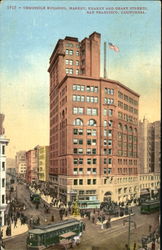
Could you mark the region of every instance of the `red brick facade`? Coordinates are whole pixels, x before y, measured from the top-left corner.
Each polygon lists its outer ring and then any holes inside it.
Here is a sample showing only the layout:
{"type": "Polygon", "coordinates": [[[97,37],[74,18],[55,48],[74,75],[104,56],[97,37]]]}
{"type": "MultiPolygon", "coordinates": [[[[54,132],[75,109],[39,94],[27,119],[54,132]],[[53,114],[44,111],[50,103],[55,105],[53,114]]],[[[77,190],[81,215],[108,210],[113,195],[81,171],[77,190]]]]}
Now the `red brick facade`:
{"type": "Polygon", "coordinates": [[[138,110],[138,103],[139,95],[119,82],[106,79],[100,77],[100,34],[95,32],[80,42],[75,38],[67,37],[63,40],[59,40],[50,59],[50,65],[49,69],[50,77],[50,165],[49,169],[50,179],[56,182],[61,192],[65,195],[68,187],[78,186],[80,191],[85,184],[92,188],[97,188],[98,180],[111,176],[118,176],[123,175],[136,176],[138,172],[137,167],[138,110]],[[63,177],[59,181],[59,176],[63,177]]]}

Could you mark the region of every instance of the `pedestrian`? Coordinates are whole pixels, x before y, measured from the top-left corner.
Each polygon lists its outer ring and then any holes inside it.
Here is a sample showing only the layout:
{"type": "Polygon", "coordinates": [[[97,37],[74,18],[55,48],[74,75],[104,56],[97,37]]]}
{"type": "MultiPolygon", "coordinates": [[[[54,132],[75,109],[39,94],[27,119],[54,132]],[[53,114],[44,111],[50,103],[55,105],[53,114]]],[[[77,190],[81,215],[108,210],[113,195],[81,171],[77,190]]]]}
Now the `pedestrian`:
{"type": "Polygon", "coordinates": [[[51,221],[54,222],[54,215],[51,216],[51,221]]]}
{"type": "Polygon", "coordinates": [[[40,217],[38,215],[37,221],[37,225],[40,225],[40,217]]]}
{"type": "Polygon", "coordinates": [[[92,215],[92,222],[94,225],[95,221],[95,217],[96,216],[92,215]]]}
{"type": "Polygon", "coordinates": [[[3,230],[1,230],[0,233],[0,240],[2,240],[3,236],[3,230]]]}
{"type": "Polygon", "coordinates": [[[153,241],[151,246],[151,250],[155,250],[155,241],[153,241]]]}
{"type": "Polygon", "coordinates": [[[149,232],[151,232],[152,226],[153,225],[149,225],[149,232]]]}

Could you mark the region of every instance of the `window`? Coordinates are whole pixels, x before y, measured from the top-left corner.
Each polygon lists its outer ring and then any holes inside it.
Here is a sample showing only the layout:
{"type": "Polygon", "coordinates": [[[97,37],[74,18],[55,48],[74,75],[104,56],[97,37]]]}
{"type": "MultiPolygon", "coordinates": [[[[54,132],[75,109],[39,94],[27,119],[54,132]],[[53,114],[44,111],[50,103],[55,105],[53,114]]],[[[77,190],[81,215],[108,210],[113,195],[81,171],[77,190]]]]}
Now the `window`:
{"type": "Polygon", "coordinates": [[[94,119],[90,119],[88,122],[88,126],[96,126],[97,125],[95,120],[94,119]]]}
{"type": "Polygon", "coordinates": [[[79,69],[76,69],[76,75],[79,75],[79,69]]]}
{"type": "Polygon", "coordinates": [[[108,120],[108,124],[111,128],[113,124],[113,121],[111,119],[109,122],[108,120]]]}
{"type": "Polygon", "coordinates": [[[92,129],[92,136],[96,136],[96,130],[94,129],[92,129]]]}
{"type": "Polygon", "coordinates": [[[80,61],[76,60],[76,66],[79,66],[79,62],[80,61]]]}
{"type": "Polygon", "coordinates": [[[83,114],[84,109],[80,107],[73,107],[73,114],[83,114]]]}
{"type": "Polygon", "coordinates": [[[83,154],[83,149],[81,148],[74,148],[73,151],[74,154],[83,154]]]}
{"type": "Polygon", "coordinates": [[[113,104],[114,103],[114,99],[110,98],[104,98],[104,103],[107,104],[113,104]]]}
{"type": "Polygon", "coordinates": [[[106,88],[105,89],[105,93],[110,95],[114,95],[114,89],[106,88]]]}
{"type": "Polygon", "coordinates": [[[109,139],[108,141],[108,145],[111,146],[112,146],[112,140],[109,139]]]}
{"type": "Polygon", "coordinates": [[[94,154],[96,154],[96,149],[92,149],[92,154],[96,155],[94,154]]]}
{"type": "Polygon", "coordinates": [[[83,179],[79,179],[79,185],[83,185],[83,179]]]}
{"type": "Polygon", "coordinates": [[[96,179],[93,179],[93,185],[97,184],[96,183],[96,179]]]}
{"type": "Polygon", "coordinates": [[[73,125],[78,126],[82,126],[83,125],[83,121],[80,119],[78,118],[74,120],[73,125]]]}
{"type": "Polygon", "coordinates": [[[108,126],[107,125],[107,121],[105,119],[104,121],[104,127],[108,126]]]}
{"type": "Polygon", "coordinates": [[[78,158],[74,158],[73,160],[73,164],[76,165],[78,164],[78,158]]]}
{"type": "Polygon", "coordinates": [[[96,174],[96,168],[93,168],[92,171],[93,174],[96,174]]]}
{"type": "Polygon", "coordinates": [[[108,110],[108,115],[111,116],[113,115],[113,110],[111,109],[108,110]]]}
{"type": "Polygon", "coordinates": [[[90,165],[91,165],[91,158],[87,158],[87,164],[90,165]]]}
{"type": "Polygon", "coordinates": [[[88,148],[87,150],[87,154],[91,154],[91,149],[88,148]]]}
{"type": "Polygon", "coordinates": [[[83,164],[83,158],[79,158],[79,163],[80,165],[83,164]]]}
{"type": "Polygon", "coordinates": [[[73,60],[69,60],[69,65],[73,65],[73,60]]]}
{"type": "Polygon", "coordinates": [[[68,65],[69,61],[67,58],[65,61],[66,65],[68,65]]]}
{"type": "Polygon", "coordinates": [[[66,74],[73,74],[73,69],[71,68],[66,68],[65,70],[66,74]]]}
{"type": "Polygon", "coordinates": [[[88,185],[91,185],[91,179],[88,179],[87,182],[88,185]]]}
{"type": "Polygon", "coordinates": [[[93,164],[97,164],[97,159],[95,158],[93,159],[92,160],[93,164]]]}
{"type": "Polygon", "coordinates": [[[6,179],[2,178],[2,187],[5,187],[5,180],[6,179]]]}
{"type": "Polygon", "coordinates": [[[105,117],[107,114],[107,109],[104,109],[103,114],[105,117]]]}
{"type": "Polygon", "coordinates": [[[78,169],[76,168],[73,169],[73,174],[76,175],[78,174],[78,169]]]}
{"type": "Polygon", "coordinates": [[[5,145],[2,145],[2,153],[4,156],[5,152],[5,145]]]}
{"type": "Polygon", "coordinates": [[[111,166],[112,162],[112,158],[109,158],[108,160],[108,164],[110,164],[111,166]]]}
{"type": "Polygon", "coordinates": [[[5,202],[5,195],[2,195],[2,204],[6,203],[5,202]]]}
{"type": "Polygon", "coordinates": [[[66,55],[70,54],[69,53],[69,50],[67,48],[66,50],[66,55]]]}
{"type": "Polygon", "coordinates": [[[95,108],[87,108],[87,115],[97,115],[98,114],[98,110],[95,108]]]}
{"type": "Polygon", "coordinates": [[[78,139],[73,139],[73,144],[78,144],[78,139]]]}
{"type": "Polygon", "coordinates": [[[89,92],[98,92],[98,87],[94,86],[87,86],[86,90],[89,92]]]}
{"type": "Polygon", "coordinates": [[[78,179],[74,179],[74,185],[78,185],[78,179]]]}
{"type": "Polygon", "coordinates": [[[73,55],[73,50],[69,50],[69,55],[73,55]]]}
{"type": "Polygon", "coordinates": [[[120,122],[118,125],[118,128],[122,130],[122,124],[120,122]]]}
{"type": "Polygon", "coordinates": [[[5,162],[2,162],[2,171],[5,171],[5,162]]]}
{"type": "Polygon", "coordinates": [[[74,128],[73,130],[73,134],[76,135],[83,135],[83,129],[79,128],[81,129],[74,128]]]}
{"type": "Polygon", "coordinates": [[[79,51],[76,51],[76,56],[79,56],[79,51]]]}

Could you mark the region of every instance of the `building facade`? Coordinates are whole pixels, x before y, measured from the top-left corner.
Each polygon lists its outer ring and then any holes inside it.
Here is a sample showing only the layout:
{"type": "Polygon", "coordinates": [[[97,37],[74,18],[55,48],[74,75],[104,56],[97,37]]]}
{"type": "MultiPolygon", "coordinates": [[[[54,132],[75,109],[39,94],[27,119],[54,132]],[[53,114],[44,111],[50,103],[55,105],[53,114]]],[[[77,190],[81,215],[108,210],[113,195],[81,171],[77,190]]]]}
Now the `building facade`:
{"type": "Polygon", "coordinates": [[[50,152],[49,156],[50,160],[49,175],[54,187],[54,192],[59,194],[62,199],[69,201],[77,198],[80,200],[97,200],[102,201],[107,199],[111,199],[115,201],[122,201],[130,199],[137,198],[139,192],[138,181],[138,109],[139,95],[119,82],[100,77],[100,34],[95,32],[80,42],[77,38],[67,37],[63,40],[59,40],[50,58],[50,65],[48,70],[50,75],[50,152]]]}
{"type": "Polygon", "coordinates": [[[145,117],[142,122],[140,120],[139,125],[139,165],[140,173],[144,174],[149,173],[160,173],[161,151],[161,146],[160,148],[161,141],[160,128],[161,126],[160,121],[157,121],[150,123],[145,117]]]}
{"type": "Polygon", "coordinates": [[[35,149],[27,151],[26,154],[26,167],[27,165],[26,172],[26,177],[25,175],[26,180],[28,183],[37,182],[38,180],[38,163],[37,150],[35,147],[35,149]]]}
{"type": "Polygon", "coordinates": [[[6,201],[6,146],[8,145],[9,141],[5,136],[4,133],[3,125],[4,115],[2,114],[0,114],[1,119],[0,120],[0,155],[0,226],[3,226],[4,224],[5,211],[7,206],[6,201]]]}
{"type": "Polygon", "coordinates": [[[156,121],[151,123],[145,118],[143,119],[144,120],[139,122],[139,141],[138,139],[139,145],[139,154],[138,152],[139,158],[139,178],[140,196],[144,196],[153,197],[160,193],[160,173],[161,151],[161,146],[160,148],[161,140],[160,128],[161,126],[160,121],[156,121]]]}
{"type": "Polygon", "coordinates": [[[49,146],[38,146],[38,180],[42,182],[46,182],[48,181],[49,171],[49,146]]]}
{"type": "Polygon", "coordinates": [[[25,178],[27,165],[26,160],[26,151],[19,151],[18,153],[17,151],[15,158],[16,172],[19,177],[24,178],[25,178]]]}

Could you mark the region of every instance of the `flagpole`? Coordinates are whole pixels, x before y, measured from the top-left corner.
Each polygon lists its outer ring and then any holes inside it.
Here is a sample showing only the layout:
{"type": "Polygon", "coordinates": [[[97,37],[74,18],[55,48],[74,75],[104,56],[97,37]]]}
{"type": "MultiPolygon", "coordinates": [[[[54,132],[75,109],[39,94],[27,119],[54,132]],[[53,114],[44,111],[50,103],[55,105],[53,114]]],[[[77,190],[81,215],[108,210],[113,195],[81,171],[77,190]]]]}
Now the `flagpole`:
{"type": "MultiPolygon", "coordinates": [[[[108,67],[108,70],[106,71],[111,72],[109,70],[109,45],[108,47],[108,60],[106,61],[108,61],[107,65],[108,65],[107,69],[108,67]]],[[[109,72],[107,77],[108,79],[109,76],[109,72]]],[[[109,42],[107,43],[109,44],[109,42]]]]}
{"type": "Polygon", "coordinates": [[[106,63],[106,42],[104,42],[104,78],[107,78],[106,63]]]}

